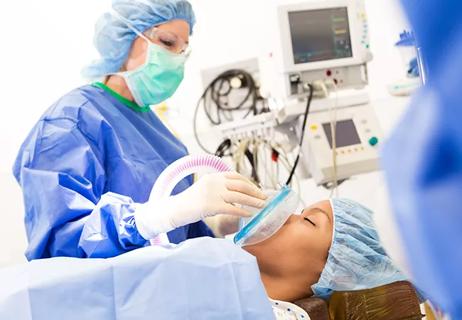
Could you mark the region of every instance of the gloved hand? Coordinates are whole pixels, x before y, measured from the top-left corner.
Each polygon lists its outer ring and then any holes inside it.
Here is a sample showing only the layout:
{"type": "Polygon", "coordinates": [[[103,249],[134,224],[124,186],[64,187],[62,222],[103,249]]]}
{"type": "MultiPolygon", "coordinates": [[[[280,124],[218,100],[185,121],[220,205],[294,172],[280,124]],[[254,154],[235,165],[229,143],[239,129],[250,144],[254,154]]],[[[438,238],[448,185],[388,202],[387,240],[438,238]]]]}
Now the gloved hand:
{"type": "Polygon", "coordinates": [[[148,240],[154,238],[161,233],[168,232],[178,227],[193,223],[208,217],[223,214],[242,217],[248,217],[252,215],[249,212],[235,205],[244,205],[257,208],[262,208],[265,204],[266,195],[246,178],[239,174],[234,172],[224,172],[204,175],[199,180],[186,190],[179,194],[165,199],[157,200],[151,199],[144,204],[137,204],[135,215],[135,220],[137,228],[142,237],[148,240]]]}

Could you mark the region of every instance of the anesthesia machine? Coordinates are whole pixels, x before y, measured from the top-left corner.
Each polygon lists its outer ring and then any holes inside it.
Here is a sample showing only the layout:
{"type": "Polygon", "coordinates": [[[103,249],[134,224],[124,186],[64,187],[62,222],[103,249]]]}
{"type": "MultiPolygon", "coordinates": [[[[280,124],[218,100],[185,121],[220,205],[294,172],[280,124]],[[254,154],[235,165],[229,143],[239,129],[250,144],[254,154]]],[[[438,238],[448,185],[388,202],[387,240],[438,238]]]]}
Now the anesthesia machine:
{"type": "MultiPolygon", "coordinates": [[[[243,171],[242,158],[251,168],[250,174],[255,181],[264,187],[264,176],[273,171],[264,159],[269,157],[271,164],[278,162],[282,164],[288,177],[286,182],[290,183],[295,174],[300,178],[312,177],[318,185],[332,187],[354,175],[378,170],[378,149],[382,141],[382,132],[370,101],[367,88],[368,82],[367,63],[373,59],[370,49],[367,17],[363,1],[339,0],[325,0],[280,6],[277,13],[280,38],[278,44],[270,58],[253,59],[203,71],[202,76],[206,88],[198,104],[194,121],[196,137],[202,147],[197,128],[198,116],[201,105],[211,124],[221,132],[224,139],[214,154],[221,156],[231,155],[237,171],[243,171]]],[[[269,179],[273,185],[284,185],[278,172],[269,179]]]]}

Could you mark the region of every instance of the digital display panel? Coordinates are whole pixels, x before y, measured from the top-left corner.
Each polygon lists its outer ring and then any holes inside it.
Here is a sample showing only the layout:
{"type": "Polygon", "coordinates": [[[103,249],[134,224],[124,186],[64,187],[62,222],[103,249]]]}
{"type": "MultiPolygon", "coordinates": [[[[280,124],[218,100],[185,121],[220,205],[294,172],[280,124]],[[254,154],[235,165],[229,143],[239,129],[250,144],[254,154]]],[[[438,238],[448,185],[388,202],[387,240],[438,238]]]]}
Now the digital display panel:
{"type": "Polygon", "coordinates": [[[337,59],[348,58],[353,56],[352,49],[347,7],[326,9],[289,12],[289,19],[294,61],[295,64],[299,64],[337,59]]]}
{"type": "MultiPolygon", "coordinates": [[[[353,120],[344,120],[342,121],[338,121],[335,126],[336,130],[335,137],[336,135],[336,148],[339,148],[353,145],[362,144],[355,125],[353,120]]],[[[332,150],[332,140],[331,123],[324,123],[323,127],[331,148],[332,150]]]]}

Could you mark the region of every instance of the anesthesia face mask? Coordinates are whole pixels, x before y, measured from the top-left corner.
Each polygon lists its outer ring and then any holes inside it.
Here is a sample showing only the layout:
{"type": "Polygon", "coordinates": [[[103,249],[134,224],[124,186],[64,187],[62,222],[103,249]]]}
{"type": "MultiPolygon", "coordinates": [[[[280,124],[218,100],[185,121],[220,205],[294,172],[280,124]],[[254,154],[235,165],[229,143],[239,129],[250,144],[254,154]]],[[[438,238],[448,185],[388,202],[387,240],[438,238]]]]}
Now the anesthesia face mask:
{"type": "Polygon", "coordinates": [[[277,194],[268,201],[266,206],[261,211],[251,218],[246,220],[242,219],[240,229],[234,238],[234,243],[242,247],[259,243],[273,236],[285,223],[298,207],[299,201],[298,195],[288,186],[284,186],[277,194]]]}

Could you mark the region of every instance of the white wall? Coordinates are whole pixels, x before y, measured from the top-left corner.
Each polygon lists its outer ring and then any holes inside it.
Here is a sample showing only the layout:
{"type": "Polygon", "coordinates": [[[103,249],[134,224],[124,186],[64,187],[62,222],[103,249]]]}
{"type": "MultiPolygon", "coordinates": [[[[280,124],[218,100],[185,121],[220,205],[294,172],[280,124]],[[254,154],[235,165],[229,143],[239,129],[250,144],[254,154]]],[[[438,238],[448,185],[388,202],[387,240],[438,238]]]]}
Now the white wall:
{"type": "MultiPolygon", "coordinates": [[[[0,199],[2,207],[0,218],[3,227],[0,233],[0,266],[21,261],[26,242],[22,221],[23,216],[21,193],[11,174],[11,167],[18,149],[30,129],[45,109],[64,93],[83,83],[80,74],[81,67],[97,56],[92,46],[93,27],[97,17],[109,6],[110,1],[78,0],[44,0],[40,2],[30,0],[18,2],[0,2],[0,27],[2,46],[0,57],[3,71],[1,79],[2,105],[0,109],[0,199]]],[[[269,53],[276,35],[268,30],[274,29],[275,7],[278,3],[291,2],[280,0],[191,0],[195,7],[198,23],[193,40],[193,54],[189,62],[187,76],[175,97],[170,101],[175,117],[174,125],[193,151],[198,150],[191,138],[191,118],[195,103],[201,93],[202,86],[199,74],[201,69],[269,53]]],[[[392,45],[405,24],[395,0],[366,0],[370,20],[371,44],[375,59],[370,65],[371,95],[382,106],[379,111],[385,130],[389,130],[403,109],[404,101],[391,104],[387,102],[386,84],[400,76],[401,59],[392,45]]],[[[383,182],[379,174],[361,178],[346,188],[345,193],[374,206],[378,206],[378,202],[371,201],[370,186],[364,187],[365,182],[377,189],[383,188],[383,182]]],[[[304,183],[305,198],[310,201],[326,195],[308,182],[304,183]]]]}
{"type": "Polygon", "coordinates": [[[22,220],[23,216],[22,196],[19,188],[11,173],[11,168],[20,145],[29,131],[45,109],[64,93],[82,84],[80,73],[81,67],[96,57],[91,44],[95,19],[111,1],[71,1],[49,0],[40,2],[30,0],[18,2],[0,1],[0,24],[1,42],[0,59],[2,67],[2,75],[0,79],[2,98],[0,113],[0,204],[2,208],[0,215],[1,230],[0,235],[0,266],[24,260],[23,253],[26,246],[26,238],[22,220]]]}

